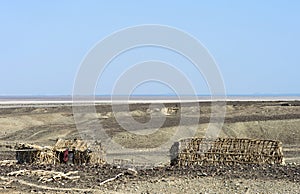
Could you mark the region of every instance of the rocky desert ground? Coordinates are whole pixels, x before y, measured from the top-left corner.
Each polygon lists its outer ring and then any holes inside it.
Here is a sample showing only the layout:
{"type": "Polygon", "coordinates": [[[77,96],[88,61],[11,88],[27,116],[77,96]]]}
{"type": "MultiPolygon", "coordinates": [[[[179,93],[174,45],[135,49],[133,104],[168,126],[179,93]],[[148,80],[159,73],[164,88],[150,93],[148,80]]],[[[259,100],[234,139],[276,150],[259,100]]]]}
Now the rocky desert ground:
{"type": "MultiPolygon", "coordinates": [[[[133,171],[113,165],[81,165],[77,166],[67,165],[49,165],[27,164],[5,165],[1,166],[0,175],[0,193],[27,193],[31,192],[50,193],[71,193],[75,192],[84,193],[210,193],[299,193],[300,187],[300,135],[299,131],[300,123],[300,102],[296,101],[232,101],[227,103],[225,121],[220,133],[220,137],[255,138],[280,140],[283,144],[283,151],[286,165],[270,165],[203,166],[187,169],[176,167],[170,167],[167,163],[156,167],[146,169],[139,167],[133,171]],[[74,180],[65,180],[42,182],[36,170],[65,172],[63,173],[74,172],[81,178],[74,180]],[[8,176],[8,172],[27,171],[16,176],[8,176]]],[[[14,153],[8,149],[6,145],[13,145],[18,142],[26,142],[41,145],[53,145],[57,138],[73,139],[82,137],[76,127],[73,116],[72,106],[68,104],[48,104],[38,104],[0,105],[0,161],[15,159],[14,153]]],[[[98,117],[96,121],[101,123],[107,134],[115,141],[129,148],[154,146],[165,138],[172,134],[174,127],[178,126],[182,117],[193,118],[196,110],[190,103],[177,104],[173,103],[165,103],[166,108],[177,106],[181,108],[180,115],[167,116],[159,132],[147,135],[142,139],[134,134],[129,133],[120,126],[112,112],[112,107],[107,104],[97,104],[96,109],[98,117]]],[[[204,136],[210,120],[211,108],[211,102],[199,102],[200,119],[197,125],[196,136],[204,136]]],[[[151,111],[148,103],[129,104],[130,113],[137,122],[146,123],[151,117],[151,111]]],[[[95,127],[92,119],[88,126],[95,127]]],[[[128,113],[118,112],[121,116],[128,113]]]]}

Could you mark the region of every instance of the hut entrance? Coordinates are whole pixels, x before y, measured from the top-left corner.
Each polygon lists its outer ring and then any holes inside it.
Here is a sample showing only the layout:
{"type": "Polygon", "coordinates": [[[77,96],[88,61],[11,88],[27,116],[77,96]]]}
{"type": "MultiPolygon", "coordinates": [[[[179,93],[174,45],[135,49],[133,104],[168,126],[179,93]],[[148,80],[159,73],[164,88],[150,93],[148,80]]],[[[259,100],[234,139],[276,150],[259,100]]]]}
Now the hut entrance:
{"type": "Polygon", "coordinates": [[[91,157],[90,154],[90,150],[88,147],[87,143],[81,140],[67,140],[59,139],[54,146],[54,151],[56,152],[57,158],[59,158],[60,163],[75,164],[91,163],[90,162],[91,157]]]}
{"type": "Polygon", "coordinates": [[[72,151],[70,151],[67,149],[63,150],[60,150],[56,151],[57,158],[59,158],[59,162],[61,163],[74,164],[74,152],[72,151]]]}

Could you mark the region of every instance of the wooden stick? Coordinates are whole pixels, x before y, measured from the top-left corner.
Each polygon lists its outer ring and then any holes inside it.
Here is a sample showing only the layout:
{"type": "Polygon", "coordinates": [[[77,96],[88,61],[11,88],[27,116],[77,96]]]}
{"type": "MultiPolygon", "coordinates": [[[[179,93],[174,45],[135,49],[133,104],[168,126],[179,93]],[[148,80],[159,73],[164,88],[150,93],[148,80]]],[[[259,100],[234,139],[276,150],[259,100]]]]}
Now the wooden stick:
{"type": "Polygon", "coordinates": [[[104,185],[105,183],[110,182],[124,175],[124,173],[119,173],[119,174],[112,178],[106,180],[100,183],[99,185],[104,185]]]}
{"type": "Polygon", "coordinates": [[[94,189],[89,189],[73,188],[65,188],[51,187],[40,185],[39,185],[32,183],[27,182],[23,180],[20,180],[16,178],[12,178],[0,177],[1,180],[8,180],[9,182],[10,183],[15,182],[19,183],[23,185],[27,185],[28,186],[37,188],[47,190],[65,191],[71,191],[88,192],[96,192],[96,190],[94,189]]]}
{"type": "Polygon", "coordinates": [[[17,176],[26,172],[27,172],[29,171],[25,169],[23,170],[16,171],[6,174],[9,176],[17,176]]]}

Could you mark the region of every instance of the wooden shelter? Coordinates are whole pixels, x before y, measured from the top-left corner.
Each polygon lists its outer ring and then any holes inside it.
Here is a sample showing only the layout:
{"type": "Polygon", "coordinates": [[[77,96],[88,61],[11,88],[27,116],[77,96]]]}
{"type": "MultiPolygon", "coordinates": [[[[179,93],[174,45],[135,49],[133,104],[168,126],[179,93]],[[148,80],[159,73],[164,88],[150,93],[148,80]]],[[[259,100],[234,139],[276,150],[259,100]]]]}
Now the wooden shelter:
{"type": "Polygon", "coordinates": [[[77,164],[90,163],[91,155],[90,156],[91,151],[88,146],[87,142],[78,139],[72,140],[68,140],[58,139],[56,143],[53,148],[54,152],[56,153],[57,159],[58,157],[60,163],[77,164]]]}
{"type": "Polygon", "coordinates": [[[203,138],[198,138],[194,137],[196,138],[184,139],[173,144],[172,148],[170,149],[171,159],[171,164],[175,165],[184,166],[204,165],[209,164],[237,164],[235,163],[244,164],[282,164],[283,160],[282,143],[278,141],[274,140],[243,139],[233,138],[218,138],[214,140],[207,139],[203,138]]]}
{"type": "Polygon", "coordinates": [[[44,147],[36,145],[24,143],[18,143],[20,144],[16,144],[15,148],[16,150],[16,159],[18,163],[37,163],[54,164],[58,162],[58,161],[55,155],[54,155],[52,147],[48,146],[44,146],[44,147]]]}
{"type": "Polygon", "coordinates": [[[54,146],[41,146],[30,144],[24,143],[20,143],[15,146],[16,152],[16,160],[20,163],[36,163],[55,164],[59,163],[76,164],[83,164],[88,163],[103,164],[105,163],[104,156],[104,152],[102,149],[101,144],[93,142],[96,145],[90,145],[85,141],[77,139],[71,140],[58,139],[54,146]],[[94,149],[92,153],[91,147],[94,149]]]}

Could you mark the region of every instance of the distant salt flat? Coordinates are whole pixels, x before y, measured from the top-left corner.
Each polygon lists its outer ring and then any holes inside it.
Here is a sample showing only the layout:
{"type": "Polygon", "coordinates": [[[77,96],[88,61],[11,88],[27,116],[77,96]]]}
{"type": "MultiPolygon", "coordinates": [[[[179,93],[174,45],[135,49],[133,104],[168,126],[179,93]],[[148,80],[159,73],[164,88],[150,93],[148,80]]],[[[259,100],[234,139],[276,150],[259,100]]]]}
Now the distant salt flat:
{"type": "MultiPolygon", "coordinates": [[[[83,105],[100,104],[126,104],[147,103],[177,103],[194,102],[198,102],[194,100],[112,100],[105,100],[85,101],[72,101],[68,100],[50,101],[36,100],[32,100],[28,101],[28,100],[24,101],[20,100],[16,101],[15,100],[13,101],[0,101],[0,108],[4,108],[31,107],[45,107],[66,106],[74,106],[79,105],[77,106],[83,105]]],[[[210,100],[204,100],[207,101],[212,101],[210,100]]]]}
{"type": "Polygon", "coordinates": [[[300,95],[298,96],[228,96],[226,97],[226,101],[299,101],[300,99],[300,95]]]}
{"type": "Polygon", "coordinates": [[[165,96],[163,97],[134,97],[133,99],[119,98],[113,98],[113,101],[109,98],[98,98],[95,100],[73,100],[69,98],[68,99],[56,98],[51,99],[50,97],[46,98],[33,98],[23,99],[17,98],[19,99],[9,98],[0,98],[0,102],[1,108],[10,107],[8,108],[17,107],[25,107],[29,106],[40,107],[50,107],[59,105],[70,106],[74,105],[91,104],[117,104],[140,103],[178,103],[195,102],[199,102],[222,101],[224,100],[229,101],[300,101],[300,96],[228,96],[225,98],[216,97],[212,98],[208,96],[192,97],[185,96],[180,98],[174,97],[169,97],[165,96]]]}

